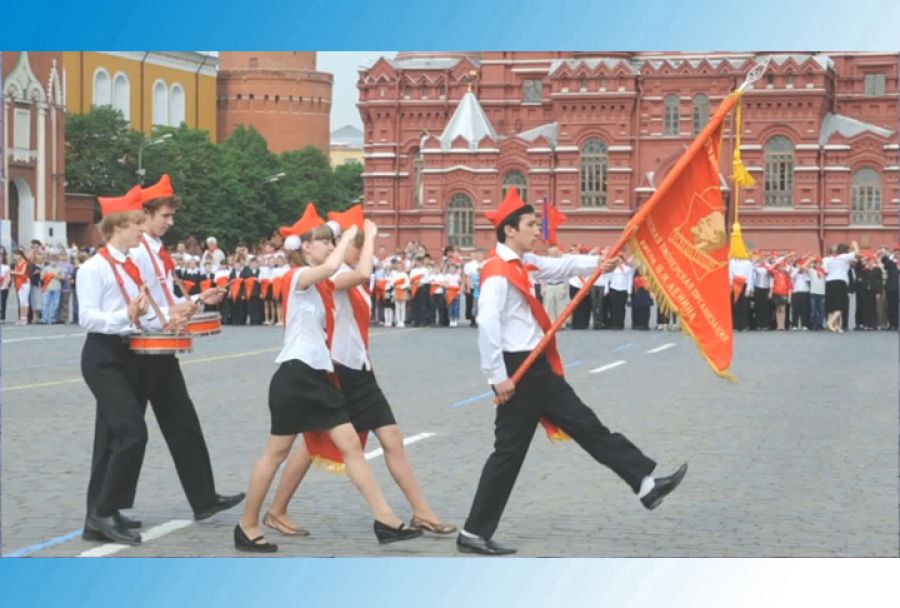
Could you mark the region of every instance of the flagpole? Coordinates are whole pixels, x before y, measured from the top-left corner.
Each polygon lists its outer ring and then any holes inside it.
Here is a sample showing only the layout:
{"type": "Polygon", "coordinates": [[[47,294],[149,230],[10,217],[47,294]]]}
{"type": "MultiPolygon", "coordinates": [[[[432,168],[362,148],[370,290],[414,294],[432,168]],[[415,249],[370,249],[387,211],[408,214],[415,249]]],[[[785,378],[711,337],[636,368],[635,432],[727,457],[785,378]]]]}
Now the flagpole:
{"type": "MultiPolygon", "coordinates": [[[[619,238],[606,255],[606,260],[616,257],[655,205],[667,192],[673,183],[680,175],[688,163],[716,130],[726,114],[734,107],[737,96],[762,77],[771,60],[770,56],[766,61],[754,67],[747,75],[744,81],[736,91],[725,98],[713,117],[691,144],[651,197],[629,221],[619,238]]],[[[572,314],[577,306],[587,295],[596,281],[603,273],[602,265],[598,265],[597,269],[593,272],[545,334],[539,343],[512,375],[513,384],[517,384],[572,314]]],[[[495,396],[495,402],[499,404],[499,400],[495,396]]]]}

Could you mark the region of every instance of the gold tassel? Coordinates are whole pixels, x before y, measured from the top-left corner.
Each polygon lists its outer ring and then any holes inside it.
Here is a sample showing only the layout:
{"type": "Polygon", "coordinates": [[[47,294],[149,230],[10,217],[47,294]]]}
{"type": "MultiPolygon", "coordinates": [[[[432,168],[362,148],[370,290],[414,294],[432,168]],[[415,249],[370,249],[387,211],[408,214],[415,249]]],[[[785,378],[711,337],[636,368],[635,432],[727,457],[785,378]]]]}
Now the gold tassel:
{"type": "Polygon", "coordinates": [[[729,257],[733,259],[749,259],[749,254],[742,237],[741,228],[738,219],[740,204],[740,188],[745,187],[753,187],[756,182],[747,170],[742,161],[740,153],[741,131],[741,93],[738,100],[734,123],[735,143],[733,155],[733,170],[732,179],[734,190],[735,212],[735,219],[732,228],[729,257]]]}
{"type": "Polygon", "coordinates": [[[313,457],[312,460],[313,465],[318,469],[332,474],[341,475],[346,473],[346,465],[343,463],[339,463],[325,458],[317,457],[313,457]]]}

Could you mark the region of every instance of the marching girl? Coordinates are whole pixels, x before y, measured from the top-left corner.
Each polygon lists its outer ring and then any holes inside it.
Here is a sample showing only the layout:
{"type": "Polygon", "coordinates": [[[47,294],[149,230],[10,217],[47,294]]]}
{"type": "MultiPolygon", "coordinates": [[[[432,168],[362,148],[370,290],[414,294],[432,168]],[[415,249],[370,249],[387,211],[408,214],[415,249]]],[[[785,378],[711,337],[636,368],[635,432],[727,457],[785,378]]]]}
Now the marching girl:
{"type": "MultiPolygon", "coordinates": [[[[347,249],[345,261],[333,278],[336,304],[334,338],[331,348],[331,356],[355,431],[362,434],[375,433],[384,450],[387,467],[398,486],[402,490],[414,511],[409,527],[445,536],[456,531],[454,526],[442,523],[429,505],[416,478],[403,446],[403,436],[395,420],[389,404],[378,384],[372,369],[369,347],[369,323],[372,301],[367,288],[372,271],[374,242],[377,232],[375,224],[366,219],[363,232],[357,232],[353,245],[347,249]]],[[[285,466],[275,498],[264,520],[266,526],[288,536],[304,535],[287,514],[288,503],[307,472],[313,460],[304,445],[292,454],[285,466]]],[[[362,208],[357,206],[346,212],[329,214],[329,219],[337,222],[343,230],[362,224],[362,208]]]]}
{"type": "Polygon", "coordinates": [[[334,334],[334,287],[329,278],[338,270],[357,231],[355,227],[345,232],[335,247],[332,231],[318,215],[313,204],[309,204],[300,220],[291,227],[281,228],[286,237],[285,248],[290,251],[292,270],[283,277],[283,296],[285,300],[285,326],[284,347],[275,362],[281,364],[270,382],[269,405],[271,417],[271,433],[263,453],[252,471],[243,517],[234,529],[234,546],[241,551],[270,553],[277,551],[277,545],[268,542],[259,531],[260,510],[279,466],[285,461],[298,434],[304,433],[306,442],[326,436],[340,452],[349,476],[372,510],[376,537],[382,543],[421,537],[422,531],[407,528],[391,509],[380,490],[365,459],[359,438],[352,425],[345,398],[332,382],[334,371],[329,348],[334,334]]]}

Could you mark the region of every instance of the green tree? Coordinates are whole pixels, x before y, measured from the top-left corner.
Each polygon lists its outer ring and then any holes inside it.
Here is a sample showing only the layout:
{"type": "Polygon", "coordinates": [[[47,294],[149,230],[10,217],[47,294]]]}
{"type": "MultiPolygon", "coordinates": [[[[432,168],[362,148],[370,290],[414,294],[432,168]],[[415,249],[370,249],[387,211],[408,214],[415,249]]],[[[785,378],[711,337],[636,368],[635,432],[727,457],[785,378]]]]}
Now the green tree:
{"type": "Polygon", "coordinates": [[[105,196],[121,195],[136,183],[137,152],[144,137],[139,133],[132,131],[120,112],[107,107],[100,107],[86,114],[67,114],[65,124],[66,148],[66,171],[67,191],[105,196]]]}

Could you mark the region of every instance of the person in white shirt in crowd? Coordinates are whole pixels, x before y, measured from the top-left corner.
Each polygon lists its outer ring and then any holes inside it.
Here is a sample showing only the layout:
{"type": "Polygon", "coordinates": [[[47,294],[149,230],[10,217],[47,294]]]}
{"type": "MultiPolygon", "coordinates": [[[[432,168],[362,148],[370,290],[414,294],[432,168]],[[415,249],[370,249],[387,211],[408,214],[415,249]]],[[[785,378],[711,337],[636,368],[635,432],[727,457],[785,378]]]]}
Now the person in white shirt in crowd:
{"type": "MultiPolygon", "coordinates": [[[[557,279],[553,281],[546,281],[542,283],[542,303],[551,321],[555,321],[559,316],[568,304],[570,300],[568,286],[565,280],[557,279]]],[[[547,257],[554,258],[558,258],[562,255],[557,245],[550,245],[547,251],[547,257]]]]}
{"type": "Polygon", "coordinates": [[[789,273],[792,282],[791,305],[791,328],[805,330],[810,328],[810,279],[808,266],[812,261],[809,253],[790,265],[789,273]]]}
{"type": "Polygon", "coordinates": [[[221,263],[225,258],[225,253],[218,246],[216,237],[211,236],[206,239],[207,247],[202,256],[202,261],[210,260],[212,262],[213,270],[216,271],[221,263]]]}
{"type": "Polygon", "coordinates": [[[731,287],[733,319],[733,330],[744,331],[750,327],[750,300],[753,296],[754,291],[753,270],[753,264],[750,259],[732,258],[729,262],[729,283],[731,287]],[[739,297],[733,297],[736,291],[739,297]]]}
{"type": "Polygon", "coordinates": [[[609,282],[611,313],[610,325],[611,329],[619,330],[623,330],[625,326],[625,313],[627,298],[631,294],[634,269],[634,266],[628,262],[622,261],[609,274],[609,282]]]}
{"type": "Polygon", "coordinates": [[[848,292],[850,267],[855,263],[859,252],[859,248],[855,240],[849,246],[844,243],[839,244],[834,247],[831,255],[824,258],[823,263],[826,284],[825,307],[827,317],[825,325],[828,330],[837,333],[841,333],[846,330],[847,318],[849,307],[849,296],[848,292]]]}
{"type": "Polygon", "coordinates": [[[772,260],[762,256],[754,256],[753,283],[753,315],[750,329],[763,330],[769,330],[773,322],[770,293],[771,285],[770,265],[772,260]]]}
{"type": "Polygon", "coordinates": [[[396,322],[396,327],[401,328],[405,327],[407,304],[409,298],[410,288],[410,280],[409,276],[404,269],[404,263],[400,260],[395,260],[394,264],[394,268],[391,274],[390,283],[393,288],[394,314],[396,322]]]}
{"type": "Polygon", "coordinates": [[[472,259],[465,263],[463,267],[464,290],[465,304],[465,318],[469,321],[470,327],[476,327],[476,320],[475,307],[477,303],[477,299],[474,293],[480,270],[484,262],[484,251],[479,248],[474,250],[472,259]]]}

